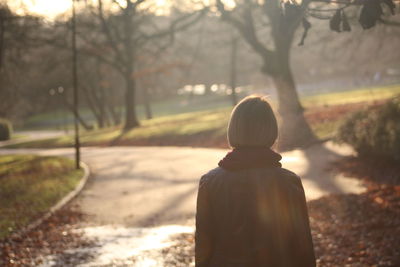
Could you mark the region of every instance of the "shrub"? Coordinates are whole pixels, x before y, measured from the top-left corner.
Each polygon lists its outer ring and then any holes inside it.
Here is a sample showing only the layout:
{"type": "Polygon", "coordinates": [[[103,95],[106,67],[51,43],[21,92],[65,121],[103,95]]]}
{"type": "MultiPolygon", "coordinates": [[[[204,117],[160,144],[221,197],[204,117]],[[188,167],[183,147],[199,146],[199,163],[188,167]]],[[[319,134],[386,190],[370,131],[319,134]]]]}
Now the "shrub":
{"type": "Polygon", "coordinates": [[[400,162],[400,95],[379,106],[369,107],[361,111],[354,113],[344,121],[344,122],[339,128],[336,139],[338,142],[347,143],[353,147],[357,152],[359,156],[400,162]]]}
{"type": "Polygon", "coordinates": [[[0,141],[9,140],[11,138],[12,128],[11,124],[8,120],[2,119],[0,117],[0,141]]]}

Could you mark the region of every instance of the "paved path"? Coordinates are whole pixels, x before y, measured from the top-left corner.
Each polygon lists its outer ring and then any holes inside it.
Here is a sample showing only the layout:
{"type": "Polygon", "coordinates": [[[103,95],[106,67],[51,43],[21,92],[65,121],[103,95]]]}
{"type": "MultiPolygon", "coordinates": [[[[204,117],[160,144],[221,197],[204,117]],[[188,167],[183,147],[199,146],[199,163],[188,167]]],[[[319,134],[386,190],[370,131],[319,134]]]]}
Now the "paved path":
{"type": "MultiPolygon", "coordinates": [[[[198,181],[201,175],[210,169],[215,167],[217,162],[225,155],[227,150],[177,147],[113,147],[101,148],[94,147],[82,149],[83,159],[91,167],[92,175],[87,186],[76,200],[80,204],[83,211],[90,215],[90,220],[97,224],[120,224],[130,227],[139,227],[169,224],[184,224],[194,216],[198,181]]],[[[322,145],[316,145],[304,151],[299,150],[283,153],[283,167],[290,169],[302,177],[308,201],[332,193],[361,193],[364,189],[358,180],[334,175],[326,170],[328,163],[342,155],[352,154],[351,150],[345,147],[338,147],[329,143],[322,145]]],[[[0,149],[0,154],[15,153],[35,153],[47,155],[63,155],[72,156],[73,149],[53,149],[43,150],[37,149],[15,150],[0,149]]]]}

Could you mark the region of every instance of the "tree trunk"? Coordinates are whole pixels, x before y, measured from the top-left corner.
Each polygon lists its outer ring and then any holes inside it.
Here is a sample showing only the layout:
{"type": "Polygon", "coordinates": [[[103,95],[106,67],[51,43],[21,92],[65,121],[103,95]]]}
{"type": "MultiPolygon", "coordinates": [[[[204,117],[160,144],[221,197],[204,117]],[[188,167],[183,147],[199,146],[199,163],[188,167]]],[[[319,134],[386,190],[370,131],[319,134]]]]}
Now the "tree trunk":
{"type": "MultiPolygon", "coordinates": [[[[275,49],[274,56],[269,59],[273,62],[264,61],[264,67],[268,64],[271,69],[269,74],[272,78],[276,88],[278,97],[278,110],[280,117],[280,128],[278,140],[278,149],[282,151],[298,148],[305,148],[314,143],[318,140],[312,131],[304,116],[304,110],[301,104],[290,65],[290,52],[295,30],[299,26],[300,18],[291,23],[286,19],[282,20],[282,16],[275,17],[275,13],[272,19],[275,19],[272,34],[276,48],[275,49]]],[[[299,14],[298,18],[303,17],[299,14]]]]}
{"type": "Polygon", "coordinates": [[[231,99],[234,107],[237,103],[236,85],[237,77],[237,58],[238,38],[233,35],[232,37],[231,44],[231,60],[230,64],[231,66],[230,75],[231,95],[231,99]]]}
{"type": "Polygon", "coordinates": [[[87,86],[82,86],[81,89],[83,92],[87,102],[88,106],[95,118],[97,122],[99,128],[103,128],[103,122],[102,118],[99,113],[92,97],[93,97],[93,93],[92,95],[91,92],[88,91],[92,90],[86,87],[87,86]]]}
{"type": "Polygon", "coordinates": [[[136,52],[136,47],[134,44],[133,39],[134,33],[137,29],[137,25],[133,23],[132,19],[136,10],[136,5],[130,0],[126,2],[126,7],[123,12],[123,23],[124,41],[123,45],[124,49],[124,58],[126,58],[124,65],[125,65],[125,69],[124,76],[126,84],[125,103],[125,121],[124,130],[129,130],[139,126],[139,122],[137,118],[135,105],[136,81],[132,75],[134,72],[136,52]]]}
{"type": "Polygon", "coordinates": [[[104,99],[105,99],[104,103],[106,111],[110,116],[110,123],[112,123],[116,126],[121,124],[122,119],[121,112],[117,110],[118,103],[116,102],[115,101],[115,96],[110,95],[110,92],[112,95],[112,88],[107,88],[107,90],[104,90],[104,99]]]}
{"type": "MultiPolygon", "coordinates": [[[[99,128],[103,128],[108,125],[107,115],[105,111],[105,103],[104,98],[102,92],[99,92],[100,95],[98,96],[96,96],[96,101],[99,105],[98,104],[99,109],[99,113],[100,119],[99,124],[99,128]]],[[[103,90],[103,88],[99,88],[99,90],[103,90]]]]}
{"type": "Polygon", "coordinates": [[[77,119],[79,123],[84,129],[88,131],[89,130],[93,130],[93,126],[92,126],[85,122],[85,121],[80,114],[74,107],[74,106],[66,101],[64,101],[64,102],[66,106],[73,114],[77,119]]]}
{"type": "Polygon", "coordinates": [[[136,89],[135,82],[132,78],[130,73],[129,73],[125,76],[126,84],[125,105],[126,112],[125,117],[125,124],[124,128],[125,130],[129,130],[134,128],[140,125],[138,121],[135,106],[135,93],[136,89]]]}
{"type": "Polygon", "coordinates": [[[151,107],[150,101],[147,89],[143,88],[144,103],[146,116],[147,119],[152,119],[153,117],[151,107]]]}
{"type": "Polygon", "coordinates": [[[304,110],[300,102],[291,71],[287,64],[282,71],[276,75],[272,75],[272,78],[276,87],[279,102],[278,103],[278,110],[280,117],[280,128],[278,142],[278,149],[282,151],[290,150],[296,148],[304,148],[317,141],[316,137],[313,133],[309,125],[305,119],[303,111],[304,110]]]}
{"type": "Polygon", "coordinates": [[[98,92],[97,94],[95,89],[94,91],[93,89],[92,93],[95,104],[98,108],[98,111],[100,119],[99,124],[99,128],[103,128],[107,126],[110,126],[110,122],[109,117],[106,111],[106,105],[107,100],[105,96],[105,88],[101,86],[99,86],[97,90],[98,92]]]}
{"type": "Polygon", "coordinates": [[[204,85],[204,90],[205,88],[204,93],[204,95],[210,95],[212,91],[211,90],[212,82],[211,84],[208,80],[204,85]]]}
{"type": "Polygon", "coordinates": [[[114,126],[122,124],[121,123],[121,113],[116,110],[117,109],[113,104],[109,103],[107,105],[108,112],[110,113],[114,126]]]}

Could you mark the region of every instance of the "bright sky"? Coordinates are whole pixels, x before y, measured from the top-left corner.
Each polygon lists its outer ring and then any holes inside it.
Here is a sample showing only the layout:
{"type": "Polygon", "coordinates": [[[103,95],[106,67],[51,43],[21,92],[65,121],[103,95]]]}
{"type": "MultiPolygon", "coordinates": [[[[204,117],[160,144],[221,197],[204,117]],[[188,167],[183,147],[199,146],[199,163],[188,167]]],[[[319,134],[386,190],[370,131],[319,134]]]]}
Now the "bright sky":
{"type": "MultiPolygon", "coordinates": [[[[24,8],[21,8],[21,6],[25,6],[25,9],[29,12],[44,16],[49,19],[52,19],[58,15],[65,12],[70,9],[72,4],[72,0],[10,0],[9,3],[10,7],[17,10],[18,13],[24,13],[24,8]]],[[[167,4],[168,0],[154,0],[157,6],[164,6],[167,4]]]]}
{"type": "Polygon", "coordinates": [[[24,9],[20,6],[24,6],[29,12],[44,16],[45,17],[50,19],[68,10],[71,6],[71,0],[20,0],[18,1],[14,0],[9,3],[10,7],[16,9],[18,13],[24,13],[24,9]]]}
{"type": "MultiPolygon", "coordinates": [[[[72,4],[72,0],[9,0],[8,3],[10,7],[16,11],[21,14],[25,13],[25,11],[46,17],[46,18],[51,20],[55,18],[56,16],[61,14],[67,11],[71,8],[72,4]],[[26,8],[21,8],[23,6],[26,8]]],[[[168,7],[171,1],[172,0],[153,0],[157,7],[168,7]]],[[[234,0],[223,0],[228,6],[233,6],[234,0]]],[[[202,0],[206,3],[210,3],[210,0],[202,0]]],[[[117,1],[123,2],[123,0],[119,0],[117,1]]],[[[95,2],[97,0],[90,0],[95,2]]],[[[78,2],[80,0],[75,0],[78,2]]]]}

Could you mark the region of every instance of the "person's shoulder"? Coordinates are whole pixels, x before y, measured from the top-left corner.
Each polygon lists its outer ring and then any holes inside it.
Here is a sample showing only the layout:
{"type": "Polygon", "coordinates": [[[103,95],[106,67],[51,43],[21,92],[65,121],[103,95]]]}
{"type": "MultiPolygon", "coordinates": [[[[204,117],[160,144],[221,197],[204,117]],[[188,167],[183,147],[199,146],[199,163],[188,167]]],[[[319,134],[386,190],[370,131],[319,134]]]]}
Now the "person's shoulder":
{"type": "Polygon", "coordinates": [[[219,176],[223,175],[226,171],[220,167],[217,167],[207,172],[206,174],[202,175],[201,179],[200,180],[200,184],[206,183],[214,179],[219,176]]]}
{"type": "Polygon", "coordinates": [[[300,177],[295,173],[287,169],[283,168],[277,168],[277,170],[281,176],[286,177],[290,179],[300,179],[300,177]]]}
{"type": "Polygon", "coordinates": [[[287,169],[283,168],[281,168],[277,169],[278,173],[279,173],[280,179],[284,180],[285,182],[300,188],[303,189],[302,183],[301,182],[301,178],[295,173],[287,169]]]}

